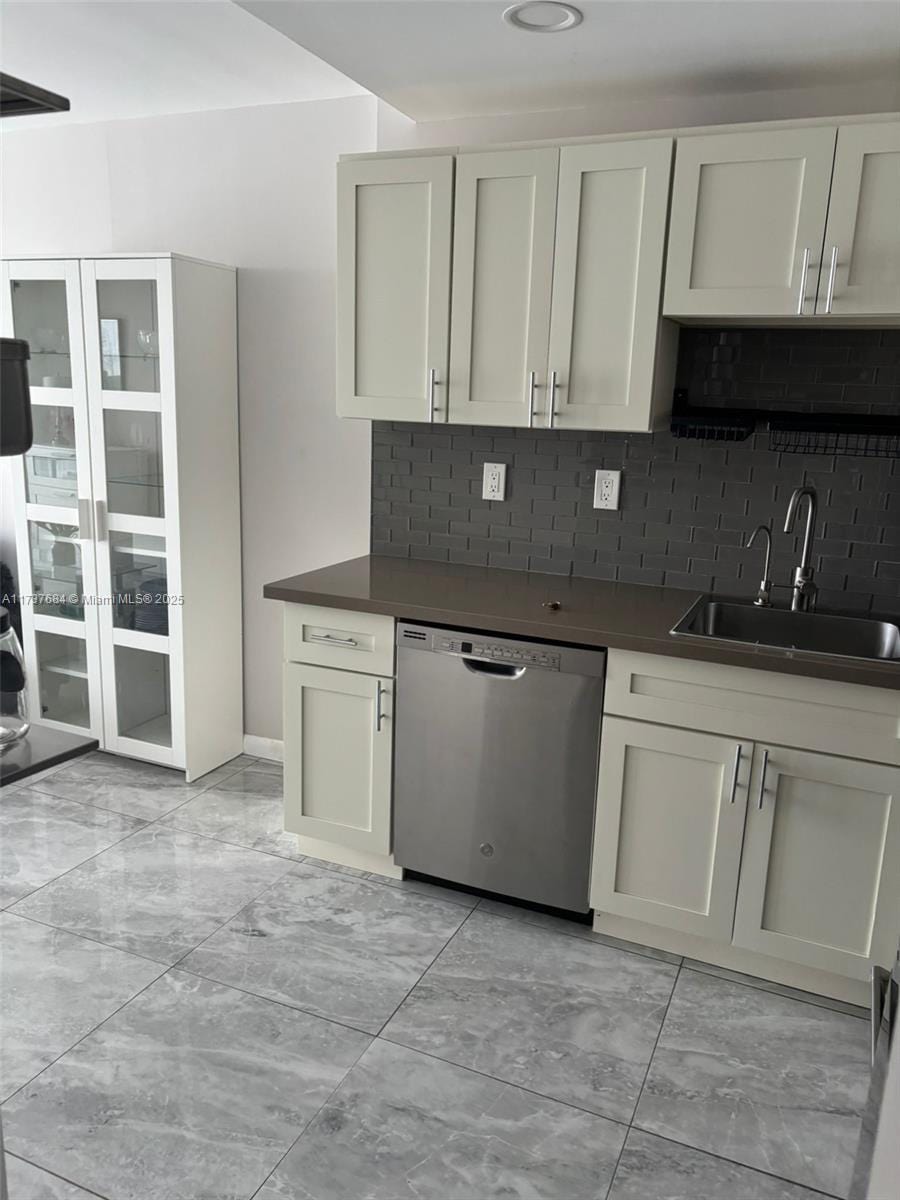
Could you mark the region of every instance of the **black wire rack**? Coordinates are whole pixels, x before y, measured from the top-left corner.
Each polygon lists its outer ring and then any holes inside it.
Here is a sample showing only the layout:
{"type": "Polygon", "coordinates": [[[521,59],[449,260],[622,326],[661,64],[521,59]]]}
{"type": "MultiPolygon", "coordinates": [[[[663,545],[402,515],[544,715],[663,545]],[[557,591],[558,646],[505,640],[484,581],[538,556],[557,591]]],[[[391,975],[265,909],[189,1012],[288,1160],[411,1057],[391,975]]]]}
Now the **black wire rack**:
{"type": "Polygon", "coordinates": [[[744,441],[758,428],[768,428],[768,449],[776,452],[815,455],[841,455],[871,458],[900,458],[900,412],[876,416],[856,413],[822,414],[690,405],[685,389],[675,389],[670,427],[674,437],[716,441],[744,441]]]}

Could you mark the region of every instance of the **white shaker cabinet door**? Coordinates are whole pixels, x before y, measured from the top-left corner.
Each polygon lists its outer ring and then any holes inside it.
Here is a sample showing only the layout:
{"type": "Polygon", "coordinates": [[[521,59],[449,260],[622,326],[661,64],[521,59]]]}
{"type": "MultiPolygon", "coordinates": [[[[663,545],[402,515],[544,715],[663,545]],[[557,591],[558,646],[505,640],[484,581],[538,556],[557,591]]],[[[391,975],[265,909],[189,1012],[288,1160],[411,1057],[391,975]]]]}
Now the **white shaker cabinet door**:
{"type": "Polygon", "coordinates": [[[596,910],[726,942],[731,939],[753,744],[731,738],[607,717],[603,722],[590,903],[596,910]]]}
{"type": "Polygon", "coordinates": [[[645,432],[651,429],[654,375],[672,151],[672,140],[668,138],[565,147],[561,150],[551,320],[548,386],[538,394],[542,397],[536,422],[539,426],[645,432]]]}
{"type": "Polygon", "coordinates": [[[834,127],[803,128],[686,137],[677,142],[663,313],[677,317],[811,316],[815,310],[836,132],[834,127]]]}
{"type": "Polygon", "coordinates": [[[464,154],[457,159],[453,268],[449,403],[449,419],[455,423],[525,427],[533,423],[539,388],[544,388],[548,346],[559,152],[556,147],[464,154]]]}
{"type": "Polygon", "coordinates": [[[347,161],[338,165],[337,370],[337,405],[339,416],[414,421],[446,420],[453,187],[453,158],[449,156],[420,156],[411,158],[347,161]]]}
{"type": "Polygon", "coordinates": [[[826,315],[900,314],[900,122],[848,125],[839,129],[826,233],[823,270],[816,311],[826,315]]]}
{"type": "Polygon", "coordinates": [[[293,833],[383,855],[389,853],[391,808],[393,680],[345,671],[288,663],[284,664],[285,828],[293,833]]]}
{"type": "Polygon", "coordinates": [[[868,979],[871,961],[887,966],[896,952],[897,930],[900,925],[900,818],[900,772],[898,768],[762,744],[755,751],[734,933],[734,945],[851,978],[868,979]]]}

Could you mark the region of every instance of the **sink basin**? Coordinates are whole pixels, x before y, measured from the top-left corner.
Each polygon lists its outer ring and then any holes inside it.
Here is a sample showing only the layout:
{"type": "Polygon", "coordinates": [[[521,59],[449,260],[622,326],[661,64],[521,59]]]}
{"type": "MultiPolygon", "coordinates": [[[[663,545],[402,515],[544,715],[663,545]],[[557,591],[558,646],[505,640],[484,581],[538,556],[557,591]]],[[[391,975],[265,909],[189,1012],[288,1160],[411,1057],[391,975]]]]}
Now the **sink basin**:
{"type": "Polygon", "coordinates": [[[671,631],[672,635],[840,656],[867,660],[900,661],[900,630],[897,625],[880,620],[802,612],[756,606],[749,602],[721,600],[711,597],[701,597],[671,631]]]}

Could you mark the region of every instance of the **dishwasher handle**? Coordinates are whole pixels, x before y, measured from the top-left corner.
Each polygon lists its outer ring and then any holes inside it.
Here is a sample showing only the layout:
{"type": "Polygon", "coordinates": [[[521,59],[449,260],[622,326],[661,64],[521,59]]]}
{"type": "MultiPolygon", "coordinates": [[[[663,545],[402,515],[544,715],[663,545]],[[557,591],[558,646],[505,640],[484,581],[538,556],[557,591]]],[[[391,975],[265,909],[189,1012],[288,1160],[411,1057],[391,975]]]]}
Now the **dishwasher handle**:
{"type": "Polygon", "coordinates": [[[486,675],[497,679],[514,680],[521,678],[526,673],[527,667],[485,660],[463,657],[462,660],[466,669],[472,673],[486,675]]]}

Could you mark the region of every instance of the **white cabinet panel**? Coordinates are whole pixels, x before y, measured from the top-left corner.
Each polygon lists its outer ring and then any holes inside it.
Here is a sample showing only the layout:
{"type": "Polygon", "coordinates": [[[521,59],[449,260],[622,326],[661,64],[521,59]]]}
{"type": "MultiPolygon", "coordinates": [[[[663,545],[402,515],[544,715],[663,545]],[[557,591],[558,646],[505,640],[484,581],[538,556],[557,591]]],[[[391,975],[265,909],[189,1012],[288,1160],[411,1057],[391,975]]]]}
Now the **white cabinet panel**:
{"type": "Polygon", "coordinates": [[[774,746],[758,746],[755,753],[733,944],[794,962],[854,978],[867,979],[871,960],[888,963],[896,950],[897,929],[900,924],[900,878],[895,867],[900,858],[900,823],[896,812],[900,799],[900,769],[774,746]]]}
{"type": "Polygon", "coordinates": [[[392,680],[287,662],[284,669],[285,826],[291,832],[360,850],[386,855],[390,848],[392,753],[392,680]]]}
{"type": "Polygon", "coordinates": [[[724,941],[731,938],[752,745],[727,738],[606,717],[603,723],[590,903],[598,910],[724,941]]]}
{"type": "Polygon", "coordinates": [[[563,147],[560,154],[559,181],[551,319],[548,385],[541,393],[535,423],[551,427],[646,431],[652,427],[652,403],[662,269],[672,150],[672,139],[649,139],[615,143],[563,147]]]}
{"type": "Polygon", "coordinates": [[[457,159],[453,270],[453,309],[450,360],[449,418],[453,423],[526,426],[532,423],[537,387],[543,387],[547,360],[559,150],[552,148],[465,154],[457,159]]]}
{"type": "Polygon", "coordinates": [[[686,137],[677,144],[663,313],[673,316],[788,316],[814,313],[835,142],[835,127],[804,128],[686,137]]]}
{"type": "Polygon", "coordinates": [[[900,313],[900,122],[848,125],[839,129],[826,231],[823,273],[815,312],[834,315],[900,313]]]}
{"type": "Polygon", "coordinates": [[[446,385],[449,326],[453,158],[445,155],[393,159],[342,162],[338,167],[338,349],[337,394],[339,415],[392,420],[446,420],[446,385]]]}

